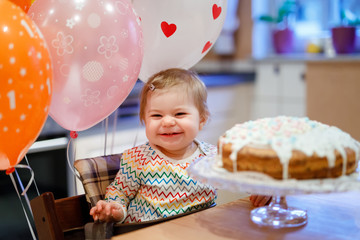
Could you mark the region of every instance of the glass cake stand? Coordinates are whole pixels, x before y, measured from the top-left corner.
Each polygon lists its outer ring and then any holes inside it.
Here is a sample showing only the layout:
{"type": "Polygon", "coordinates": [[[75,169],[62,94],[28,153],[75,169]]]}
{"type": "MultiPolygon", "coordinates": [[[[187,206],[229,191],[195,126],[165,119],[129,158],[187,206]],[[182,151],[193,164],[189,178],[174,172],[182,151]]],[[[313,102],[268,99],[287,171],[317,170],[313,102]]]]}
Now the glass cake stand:
{"type": "Polygon", "coordinates": [[[253,194],[266,195],[272,196],[271,203],[267,206],[256,208],[251,211],[251,219],[256,225],[278,228],[296,227],[301,226],[307,223],[307,210],[295,208],[287,206],[286,195],[321,193],[327,193],[353,191],[358,191],[360,188],[360,178],[359,169],[351,175],[328,179],[302,180],[288,179],[290,180],[276,180],[267,175],[256,172],[239,172],[233,173],[228,171],[221,167],[221,161],[216,157],[203,157],[189,166],[188,171],[189,175],[195,179],[211,185],[216,188],[227,190],[234,192],[245,192],[253,194]]]}

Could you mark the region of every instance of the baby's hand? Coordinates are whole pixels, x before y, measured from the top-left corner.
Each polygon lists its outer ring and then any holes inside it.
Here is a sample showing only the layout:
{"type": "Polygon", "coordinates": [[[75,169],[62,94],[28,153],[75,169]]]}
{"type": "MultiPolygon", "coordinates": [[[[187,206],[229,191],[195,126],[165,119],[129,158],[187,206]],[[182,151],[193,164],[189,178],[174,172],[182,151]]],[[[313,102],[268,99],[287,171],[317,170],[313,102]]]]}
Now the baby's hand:
{"type": "Polygon", "coordinates": [[[94,221],[109,222],[117,222],[122,220],[124,215],[123,209],[122,208],[118,203],[112,202],[107,202],[103,200],[101,200],[97,202],[96,206],[92,207],[90,211],[90,215],[93,217],[94,221]]]}
{"type": "Polygon", "coordinates": [[[250,198],[251,203],[252,201],[253,206],[257,207],[264,206],[270,203],[270,202],[272,198],[271,196],[257,195],[251,195],[250,198]]]}

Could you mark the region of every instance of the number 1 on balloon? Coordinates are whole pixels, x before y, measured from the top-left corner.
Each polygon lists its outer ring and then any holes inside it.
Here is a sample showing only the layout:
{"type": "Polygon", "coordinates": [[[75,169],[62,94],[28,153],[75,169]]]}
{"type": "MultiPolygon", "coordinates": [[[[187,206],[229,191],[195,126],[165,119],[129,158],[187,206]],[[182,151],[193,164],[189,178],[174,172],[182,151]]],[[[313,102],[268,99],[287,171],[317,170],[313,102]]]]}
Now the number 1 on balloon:
{"type": "Polygon", "coordinates": [[[7,95],[9,99],[10,107],[11,110],[16,108],[15,97],[15,92],[16,91],[13,90],[9,91],[7,95]]]}

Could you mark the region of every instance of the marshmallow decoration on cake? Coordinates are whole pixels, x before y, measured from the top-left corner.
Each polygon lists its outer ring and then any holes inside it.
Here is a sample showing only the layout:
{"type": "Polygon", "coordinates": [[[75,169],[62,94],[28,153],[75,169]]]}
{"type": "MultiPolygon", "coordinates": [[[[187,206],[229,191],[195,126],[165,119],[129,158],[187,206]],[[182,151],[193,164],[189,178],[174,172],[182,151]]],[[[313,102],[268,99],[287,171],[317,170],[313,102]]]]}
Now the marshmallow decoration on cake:
{"type": "MultiPolygon", "coordinates": [[[[223,146],[227,145],[231,147],[231,152],[229,157],[232,162],[233,167],[232,171],[238,171],[238,154],[246,147],[260,150],[273,150],[276,154],[282,166],[282,179],[288,179],[288,172],[289,162],[293,157],[294,151],[298,151],[309,157],[326,158],[328,162],[328,169],[334,168],[337,157],[340,153],[342,160],[342,175],[347,173],[349,155],[355,155],[355,159],[352,164],[350,172],[355,171],[360,152],[360,144],[348,134],[336,127],[327,125],[307,118],[300,118],[294,117],[280,116],[273,118],[265,118],[246,122],[241,124],[237,124],[232,128],[225,132],[225,134],[219,138],[219,153],[220,157],[224,158],[224,151],[223,146]]],[[[250,166],[250,169],[240,169],[243,170],[252,170],[250,166]]],[[[252,164],[248,162],[247,165],[252,164]]]]}

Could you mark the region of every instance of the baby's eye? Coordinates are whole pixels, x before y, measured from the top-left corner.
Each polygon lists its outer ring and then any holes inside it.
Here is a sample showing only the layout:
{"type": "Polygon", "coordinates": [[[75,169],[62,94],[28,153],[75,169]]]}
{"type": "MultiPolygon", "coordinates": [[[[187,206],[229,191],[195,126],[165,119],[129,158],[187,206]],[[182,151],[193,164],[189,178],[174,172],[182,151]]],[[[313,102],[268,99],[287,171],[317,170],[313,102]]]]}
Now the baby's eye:
{"type": "Polygon", "coordinates": [[[180,113],[176,113],[175,116],[183,116],[187,114],[184,112],[178,112],[180,113]]]}
{"type": "Polygon", "coordinates": [[[156,118],[160,118],[162,116],[159,114],[152,114],[151,117],[156,118]]]}

